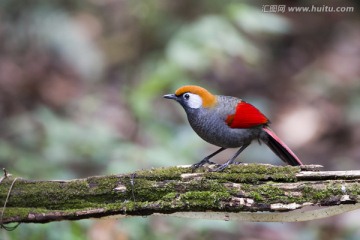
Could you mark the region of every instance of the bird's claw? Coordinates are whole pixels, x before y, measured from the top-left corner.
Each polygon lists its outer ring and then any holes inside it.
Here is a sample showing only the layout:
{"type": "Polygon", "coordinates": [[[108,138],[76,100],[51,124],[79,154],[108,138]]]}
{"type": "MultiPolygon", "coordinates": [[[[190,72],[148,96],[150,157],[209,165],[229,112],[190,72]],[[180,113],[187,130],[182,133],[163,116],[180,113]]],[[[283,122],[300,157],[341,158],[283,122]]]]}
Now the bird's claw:
{"type": "Polygon", "coordinates": [[[222,164],[218,167],[210,171],[213,172],[220,172],[222,171],[230,165],[238,165],[243,163],[241,162],[236,162],[230,163],[232,162],[229,162],[222,164]]]}
{"type": "Polygon", "coordinates": [[[224,170],[229,164],[225,163],[226,164],[221,164],[220,166],[216,168],[211,170],[211,172],[220,172],[224,170]]]}
{"type": "Polygon", "coordinates": [[[209,165],[217,164],[213,162],[208,160],[209,159],[203,159],[203,160],[199,162],[192,165],[191,168],[194,170],[206,164],[211,164],[209,165]]]}
{"type": "Polygon", "coordinates": [[[201,165],[198,163],[191,165],[191,169],[194,170],[200,167],[201,165]]]}

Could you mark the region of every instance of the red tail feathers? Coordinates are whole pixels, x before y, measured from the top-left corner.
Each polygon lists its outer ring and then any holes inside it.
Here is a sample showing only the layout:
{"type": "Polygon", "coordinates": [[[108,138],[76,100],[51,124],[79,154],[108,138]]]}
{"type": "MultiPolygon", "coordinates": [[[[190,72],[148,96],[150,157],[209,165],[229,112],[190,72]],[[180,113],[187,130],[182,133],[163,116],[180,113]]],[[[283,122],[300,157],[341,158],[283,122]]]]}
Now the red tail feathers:
{"type": "Polygon", "coordinates": [[[267,134],[268,138],[265,142],[272,151],[281,159],[285,162],[293,166],[303,165],[303,164],[299,159],[285,143],[269,128],[265,126],[263,129],[267,134]]]}

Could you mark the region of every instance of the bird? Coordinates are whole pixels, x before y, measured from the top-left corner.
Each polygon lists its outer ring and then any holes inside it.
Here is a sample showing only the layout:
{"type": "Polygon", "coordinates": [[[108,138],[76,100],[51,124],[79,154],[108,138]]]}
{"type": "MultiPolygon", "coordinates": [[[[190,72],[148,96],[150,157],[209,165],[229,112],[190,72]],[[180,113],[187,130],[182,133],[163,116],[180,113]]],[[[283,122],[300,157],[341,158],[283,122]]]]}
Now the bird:
{"type": "Polygon", "coordinates": [[[206,164],[215,164],[209,160],[219,153],[229,148],[239,148],[239,150],[226,162],[212,171],[222,171],[231,164],[233,164],[242,151],[248,147],[254,140],[265,143],[283,162],[293,166],[299,166],[303,164],[295,154],[269,127],[270,122],[268,118],[255,107],[249,103],[237,97],[220,95],[214,95],[204,88],[196,85],[186,85],[177,89],[174,94],[167,94],[162,97],[174,100],[182,106],[186,113],[188,121],[193,130],[204,140],[209,143],[221,148],[207,156],[197,163],[193,164],[191,168],[195,169],[206,164]]]}

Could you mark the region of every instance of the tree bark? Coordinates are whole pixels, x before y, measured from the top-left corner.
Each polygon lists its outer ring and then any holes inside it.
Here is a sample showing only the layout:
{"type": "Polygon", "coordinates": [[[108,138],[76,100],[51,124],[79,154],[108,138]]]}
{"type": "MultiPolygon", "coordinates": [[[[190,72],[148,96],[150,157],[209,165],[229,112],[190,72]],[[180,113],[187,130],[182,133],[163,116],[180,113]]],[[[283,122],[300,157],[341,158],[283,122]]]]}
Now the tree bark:
{"type": "Polygon", "coordinates": [[[359,208],[360,190],[360,171],[320,171],[314,166],[295,167],[287,166],[276,166],[260,164],[242,164],[231,166],[220,173],[210,171],[214,166],[203,167],[194,171],[188,166],[181,166],[138,171],[133,173],[107,176],[99,176],[63,181],[38,181],[9,177],[3,178],[0,184],[0,203],[2,207],[1,220],[3,224],[15,222],[28,223],[44,223],[53,221],[108,217],[146,216],[156,214],[162,214],[183,217],[235,220],[284,222],[289,221],[302,221],[330,216],[359,208]]]}

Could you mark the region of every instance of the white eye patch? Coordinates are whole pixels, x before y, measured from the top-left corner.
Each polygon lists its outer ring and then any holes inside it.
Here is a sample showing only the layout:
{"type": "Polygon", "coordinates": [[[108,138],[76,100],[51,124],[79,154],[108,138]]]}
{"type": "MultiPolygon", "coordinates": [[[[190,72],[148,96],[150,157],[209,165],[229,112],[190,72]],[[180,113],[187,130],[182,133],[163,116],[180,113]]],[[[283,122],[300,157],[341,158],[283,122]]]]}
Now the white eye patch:
{"type": "Polygon", "coordinates": [[[196,109],[201,107],[203,103],[202,99],[199,95],[190,93],[186,93],[183,95],[184,99],[184,100],[190,108],[192,108],[196,109]]]}

